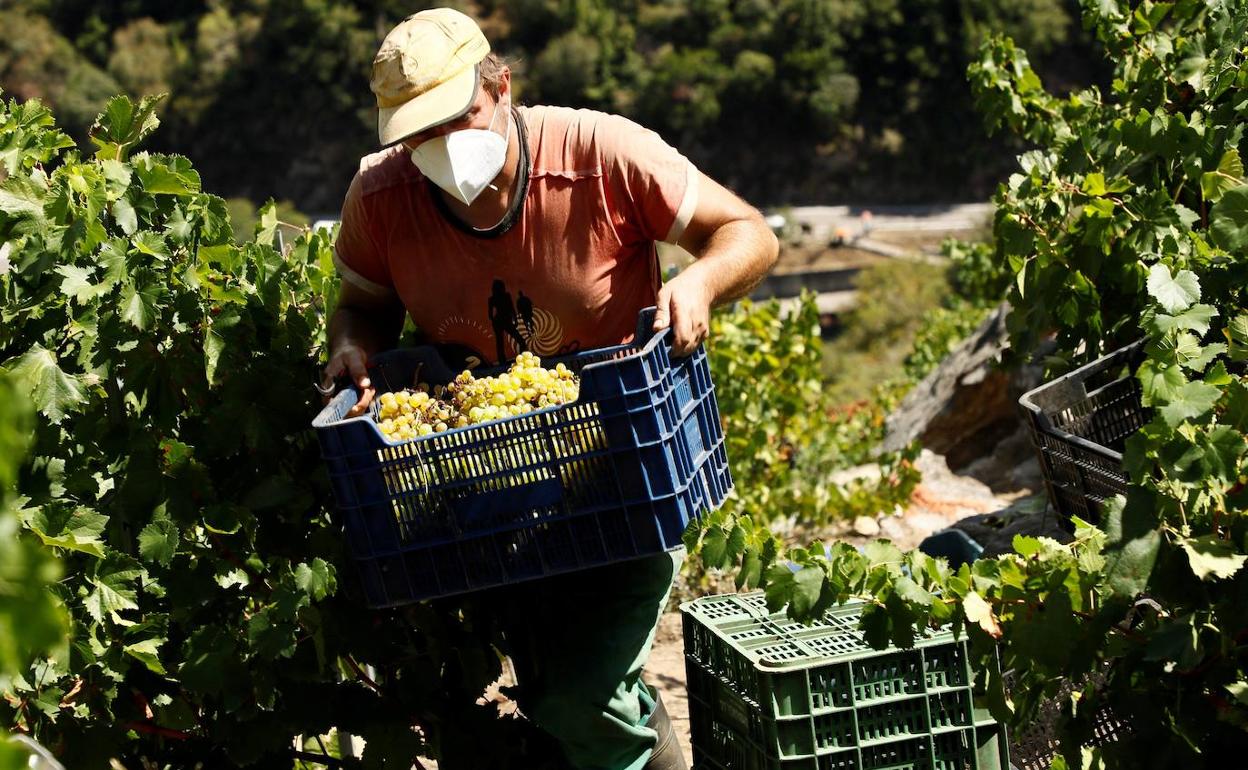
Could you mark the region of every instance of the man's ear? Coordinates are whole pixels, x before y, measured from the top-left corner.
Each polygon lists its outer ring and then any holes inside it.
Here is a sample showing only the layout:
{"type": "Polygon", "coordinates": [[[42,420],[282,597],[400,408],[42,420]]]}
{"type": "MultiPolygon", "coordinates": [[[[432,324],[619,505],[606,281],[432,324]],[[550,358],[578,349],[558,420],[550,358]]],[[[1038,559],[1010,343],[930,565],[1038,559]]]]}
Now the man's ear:
{"type": "Polygon", "coordinates": [[[511,72],[509,66],[505,65],[501,69],[499,75],[499,98],[501,98],[503,94],[511,95],[510,80],[511,72]]]}

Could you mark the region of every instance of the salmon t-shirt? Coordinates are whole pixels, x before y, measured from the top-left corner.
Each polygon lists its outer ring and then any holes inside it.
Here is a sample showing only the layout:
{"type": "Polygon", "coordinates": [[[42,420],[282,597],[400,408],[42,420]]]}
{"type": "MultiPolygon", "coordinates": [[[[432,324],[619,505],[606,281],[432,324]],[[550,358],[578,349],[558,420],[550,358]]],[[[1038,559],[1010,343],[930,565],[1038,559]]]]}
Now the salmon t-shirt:
{"type": "Polygon", "coordinates": [[[401,144],[364,157],[346,195],[334,260],[343,279],[377,294],[397,294],[416,325],[451,358],[468,366],[509,360],[525,349],[545,358],[629,341],[634,334],[639,310],[653,304],[660,285],[655,241],[677,242],[697,204],[697,173],[691,163],[654,133],[622,117],[589,110],[536,106],[515,109],[520,139],[527,146],[528,179],[512,225],[502,233],[474,230],[453,217],[401,144]]]}

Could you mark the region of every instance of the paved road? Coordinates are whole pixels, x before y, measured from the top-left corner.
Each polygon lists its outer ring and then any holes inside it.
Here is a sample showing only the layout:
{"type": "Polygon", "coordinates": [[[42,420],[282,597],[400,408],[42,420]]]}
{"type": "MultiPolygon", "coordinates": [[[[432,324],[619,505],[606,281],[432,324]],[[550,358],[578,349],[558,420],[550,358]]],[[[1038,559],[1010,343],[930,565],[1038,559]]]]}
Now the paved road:
{"type": "Polygon", "coordinates": [[[861,232],[865,226],[870,233],[941,231],[971,231],[979,229],[990,223],[992,214],[992,203],[964,203],[960,204],[933,204],[909,206],[800,206],[787,209],[789,216],[809,229],[809,236],[816,241],[830,241],[839,227],[852,236],[861,232]]]}

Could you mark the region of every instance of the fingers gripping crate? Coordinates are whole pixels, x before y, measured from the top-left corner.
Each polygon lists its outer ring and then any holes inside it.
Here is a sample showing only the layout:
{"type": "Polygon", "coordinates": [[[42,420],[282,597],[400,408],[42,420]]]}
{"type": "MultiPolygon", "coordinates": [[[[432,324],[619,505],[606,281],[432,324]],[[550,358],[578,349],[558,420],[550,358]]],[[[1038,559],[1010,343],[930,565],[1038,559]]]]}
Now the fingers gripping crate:
{"type": "Polygon", "coordinates": [[[1133,373],[1143,357],[1144,349],[1142,341],[1123,348],[1024,394],[1019,402],[1026,417],[1044,477],[1050,501],[1068,528],[1072,515],[1094,523],[1100,520],[1101,507],[1106,500],[1127,491],[1128,479],[1122,464],[1122,450],[1127,438],[1149,421],[1152,411],[1142,405],[1140,384],[1133,373]]]}
{"type": "MultiPolygon", "coordinates": [[[[636,342],[543,361],[549,368],[561,362],[581,377],[577,402],[397,443],[382,436],[373,416],[344,417],[360,394],[351,387],[336,397],[314,421],[353,559],[370,606],[384,607],[502,585],[675,549],[688,522],[722,503],[731,487],[721,424],[704,347],[683,358],[670,357],[670,331],[652,333],[652,308],[640,315],[636,342]]],[[[370,377],[381,393],[410,386],[429,349],[410,349],[381,354],[371,362],[370,377]]],[[[477,373],[485,376],[505,370],[501,367],[477,373]]]]}
{"type": "Polygon", "coordinates": [[[699,770],[1003,770],[1009,766],[1005,730],[973,702],[967,645],[947,631],[919,640],[913,649],[873,650],[857,628],[861,603],[832,609],[810,627],[788,620],[783,613],[768,614],[762,592],[749,594],[706,597],[682,605],[694,763],[699,770]]]}

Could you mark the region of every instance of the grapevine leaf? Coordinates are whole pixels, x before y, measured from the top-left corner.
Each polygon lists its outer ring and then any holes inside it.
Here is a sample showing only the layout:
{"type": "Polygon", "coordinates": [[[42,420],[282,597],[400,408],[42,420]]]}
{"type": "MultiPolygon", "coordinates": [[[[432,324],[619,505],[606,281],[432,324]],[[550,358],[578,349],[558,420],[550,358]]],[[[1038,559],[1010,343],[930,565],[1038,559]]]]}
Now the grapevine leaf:
{"type": "Polygon", "coordinates": [[[1221,396],[1220,388],[1201,382],[1188,382],[1182,386],[1172,400],[1160,407],[1160,413],[1168,426],[1174,428],[1186,420],[1198,417],[1211,410],[1221,396]]]}
{"type": "Polygon", "coordinates": [[[1213,306],[1205,304],[1198,304],[1177,315],[1171,315],[1159,313],[1154,317],[1154,325],[1157,331],[1163,334],[1179,331],[1191,331],[1203,336],[1209,329],[1211,320],[1218,315],[1218,311],[1213,306]]]}
{"type": "Polygon", "coordinates": [[[1242,252],[1248,249],[1248,184],[1243,184],[1226,191],[1213,209],[1209,230],[1211,241],[1228,252],[1242,252]]]}
{"type": "Polygon", "coordinates": [[[99,163],[105,180],[106,199],[110,201],[116,201],[121,197],[129,186],[132,179],[132,171],[128,165],[119,161],[111,159],[106,159],[99,163]]]}
{"type": "Polygon", "coordinates": [[[1120,495],[1105,502],[1102,514],[1105,538],[1106,575],[1110,589],[1120,597],[1133,598],[1145,590],[1157,560],[1161,538],[1155,501],[1150,491],[1133,487],[1126,498],[1120,495]]]}
{"type": "Polygon", "coordinates": [[[155,107],[164,98],[164,94],[145,96],[137,106],[125,95],[115,96],[109,100],[103,113],[98,116],[89,133],[92,142],[98,147],[97,156],[103,159],[122,160],[128,148],[140,142],[158,127],[159,121],[155,114],[155,107]]]}
{"type": "Polygon", "coordinates": [[[15,219],[28,219],[38,230],[46,227],[48,221],[44,209],[43,199],[47,192],[28,180],[16,179],[8,179],[0,188],[0,211],[15,219]]]}
{"type": "Polygon", "coordinates": [[[1142,398],[1144,405],[1149,406],[1170,401],[1177,397],[1187,380],[1179,366],[1167,366],[1149,358],[1141,364],[1136,374],[1142,383],[1142,398]]]}
{"type": "Polygon", "coordinates": [[[97,622],[102,622],[106,616],[112,617],[115,623],[120,620],[116,613],[129,609],[138,609],[137,594],[132,583],[142,574],[141,570],[133,568],[121,558],[111,556],[100,562],[93,575],[88,577],[88,582],[93,588],[83,602],[83,606],[97,622]]]}
{"type": "Polygon", "coordinates": [[[1195,372],[1202,372],[1216,359],[1227,352],[1227,345],[1220,343],[1213,343],[1201,346],[1197,343],[1194,354],[1185,356],[1182,362],[1183,367],[1195,372]]]}
{"type": "Polygon", "coordinates": [[[1200,438],[1200,445],[1204,455],[1202,464],[1205,478],[1215,478],[1228,483],[1237,478],[1240,460],[1245,450],[1245,437],[1239,430],[1227,425],[1218,425],[1200,438]]]}
{"type": "Polygon", "coordinates": [[[744,553],[741,566],[736,578],[736,587],[738,591],[744,590],[758,586],[761,578],[762,560],[758,551],[752,547],[748,547],[744,553]]]}
{"type": "Polygon", "coordinates": [[[794,589],[791,599],[793,617],[802,618],[810,618],[813,609],[818,603],[825,576],[824,570],[816,565],[808,565],[795,572],[793,580],[794,589]]]}
{"type": "Polygon", "coordinates": [[[1229,355],[1232,360],[1238,362],[1248,360],[1248,313],[1237,315],[1229,324],[1225,332],[1229,343],[1229,355]]]}
{"type": "Polygon", "coordinates": [[[1196,274],[1189,270],[1183,269],[1173,275],[1165,264],[1157,263],[1150,268],[1147,285],[1149,294],[1156,299],[1168,313],[1173,314],[1185,310],[1200,299],[1201,295],[1200,287],[1196,274]]]}
{"type": "Polygon", "coordinates": [[[736,563],[740,558],[745,548],[746,542],[746,532],[739,522],[734,524],[728,535],[726,560],[728,564],[736,563]]]}
{"type": "Polygon", "coordinates": [[[332,594],[336,588],[336,581],[331,568],[323,559],[317,558],[311,564],[301,563],[295,571],[296,584],[303,590],[315,601],[323,600],[327,595],[332,594]]]}
{"type": "Polygon", "coordinates": [[[121,303],[121,317],[141,331],[151,328],[157,318],[158,310],[158,293],[149,287],[139,289],[133,281],[128,281],[123,284],[120,297],[121,303]]]}
{"type": "Polygon", "coordinates": [[[153,195],[162,194],[185,196],[199,191],[201,183],[200,178],[187,159],[178,156],[160,157],[142,154],[134,158],[134,169],[146,192],[153,195]]]}
{"type": "Polygon", "coordinates": [[[788,605],[794,589],[794,574],[787,564],[774,564],[768,568],[765,574],[766,579],[765,592],[766,603],[769,611],[776,612],[788,605]]]}
{"type": "Polygon", "coordinates": [[[65,506],[46,506],[30,513],[24,523],[45,545],[85,553],[102,559],[105,555],[104,545],[100,537],[108,522],[108,516],[83,508],[71,509],[65,506]]]}
{"type": "Polygon", "coordinates": [[[172,521],[166,519],[150,522],[139,534],[139,552],[143,559],[150,562],[154,562],[167,567],[171,562],[175,554],[179,541],[179,531],[172,521]]]}
{"type": "Polygon", "coordinates": [[[1161,623],[1148,641],[1144,656],[1144,660],[1161,661],[1173,661],[1183,668],[1188,668],[1198,663],[1201,657],[1199,628],[1195,618],[1190,612],[1176,617],[1170,618],[1161,623]]]}
{"type": "Polygon", "coordinates": [[[111,212],[118,225],[127,236],[132,236],[138,231],[138,220],[136,211],[132,203],[125,197],[121,197],[114,201],[112,205],[111,212]]]}
{"type": "Polygon", "coordinates": [[[1222,422],[1242,433],[1248,432],[1248,386],[1239,381],[1234,381],[1227,386],[1227,405],[1222,422]]]}
{"type": "Polygon", "coordinates": [[[866,557],[870,568],[891,564],[900,564],[904,558],[901,550],[887,540],[877,540],[867,544],[863,548],[863,553],[866,557]]]}
{"type": "Polygon", "coordinates": [[[255,243],[268,246],[274,244],[278,226],[278,218],[275,204],[270,199],[257,213],[257,222],[254,237],[255,243]]]}
{"type": "Polygon", "coordinates": [[[1224,153],[1215,171],[1203,173],[1200,180],[1202,195],[1209,203],[1217,203],[1227,191],[1238,185],[1243,183],[1244,167],[1237,149],[1233,148],[1224,153]]]}
{"type": "Polygon", "coordinates": [[[159,258],[164,258],[168,257],[168,251],[163,236],[160,234],[150,230],[143,230],[135,235],[131,242],[140,253],[159,258]]]}
{"type": "Polygon", "coordinates": [[[193,233],[193,226],[187,221],[181,207],[174,209],[166,224],[168,233],[175,243],[184,244],[188,242],[191,238],[193,233]]]}
{"type": "Polygon", "coordinates": [[[78,378],[63,371],[53,353],[36,343],[27,353],[4,366],[17,380],[24,391],[32,393],[37,409],[53,423],[60,423],[71,410],[86,401],[86,393],[78,378]]]}
{"type": "Polygon", "coordinates": [[[151,671],[162,676],[167,673],[159,658],[159,650],[165,639],[149,638],[136,643],[126,645],[123,649],[125,653],[140,661],[151,671]]]}
{"type": "Polygon", "coordinates": [[[1106,186],[1104,174],[1097,172],[1088,174],[1085,178],[1081,188],[1083,192],[1091,196],[1102,196],[1107,194],[1108,190],[1106,186]]]}
{"type": "MultiPolygon", "coordinates": [[[[243,317],[237,307],[230,306],[223,309],[221,313],[205,325],[204,344],[205,372],[209,383],[215,383],[220,359],[226,348],[225,332],[239,323],[243,317]]],[[[704,542],[703,549],[703,561],[709,565],[717,566],[722,564],[723,552],[717,552],[718,559],[707,555],[707,548],[712,546],[704,542]]],[[[717,537],[723,540],[724,534],[721,527],[713,527],[706,533],[705,540],[709,541],[712,535],[718,533],[717,537]]],[[[723,544],[726,551],[726,539],[723,544]]],[[[718,541],[714,547],[719,548],[718,541]]]]}
{"type": "Polygon", "coordinates": [[[80,305],[108,291],[108,286],[91,284],[92,270],[72,265],[61,265],[55,271],[64,277],[61,286],[61,292],[72,298],[80,305]]]}
{"type": "Polygon", "coordinates": [[[1227,692],[1233,696],[1236,701],[1243,705],[1248,706],[1248,681],[1240,680],[1226,686],[1227,692]]]}
{"type": "Polygon", "coordinates": [[[1180,544],[1187,555],[1193,573],[1204,581],[1214,578],[1229,578],[1236,574],[1248,559],[1248,555],[1237,552],[1233,544],[1212,535],[1202,535],[1197,537],[1181,539],[1180,544]]]}
{"type": "Polygon", "coordinates": [[[969,622],[977,624],[982,630],[994,639],[1000,639],[1004,634],[990,604],[977,592],[972,591],[965,595],[962,602],[963,609],[969,622]]]}

